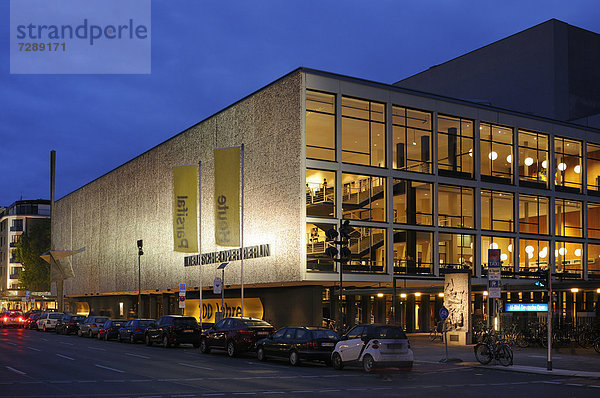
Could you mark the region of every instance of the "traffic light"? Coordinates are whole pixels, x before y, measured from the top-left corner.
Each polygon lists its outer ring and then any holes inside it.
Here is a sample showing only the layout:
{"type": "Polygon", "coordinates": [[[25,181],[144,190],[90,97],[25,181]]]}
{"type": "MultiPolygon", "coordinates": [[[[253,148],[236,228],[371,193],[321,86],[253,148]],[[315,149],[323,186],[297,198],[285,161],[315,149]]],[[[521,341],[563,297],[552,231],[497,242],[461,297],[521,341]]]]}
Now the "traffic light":
{"type": "Polygon", "coordinates": [[[537,287],[545,289],[548,289],[549,284],[548,277],[548,271],[546,270],[540,270],[539,269],[537,278],[538,278],[534,284],[537,287]]]}
{"type": "Polygon", "coordinates": [[[351,256],[351,252],[348,247],[351,230],[349,219],[340,223],[339,233],[335,228],[328,229],[325,233],[329,247],[326,248],[325,253],[332,258],[334,258],[336,262],[348,262],[351,256]],[[335,259],[339,252],[340,256],[340,259],[335,259]],[[338,251],[337,245],[341,245],[338,251]],[[338,236],[342,239],[337,240],[338,236]]]}
{"type": "Polygon", "coordinates": [[[331,228],[325,232],[326,238],[326,240],[329,245],[325,250],[325,254],[331,257],[331,258],[335,258],[338,254],[338,250],[336,246],[335,246],[337,242],[336,239],[338,236],[338,232],[334,229],[336,228],[331,228]]]}

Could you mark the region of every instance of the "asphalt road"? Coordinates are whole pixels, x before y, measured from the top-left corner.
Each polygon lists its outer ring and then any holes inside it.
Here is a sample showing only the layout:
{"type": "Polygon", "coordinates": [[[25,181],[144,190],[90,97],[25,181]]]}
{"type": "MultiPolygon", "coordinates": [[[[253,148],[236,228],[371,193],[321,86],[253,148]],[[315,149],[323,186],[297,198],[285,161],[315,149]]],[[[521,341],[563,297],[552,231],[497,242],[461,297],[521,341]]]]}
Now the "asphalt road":
{"type": "Polygon", "coordinates": [[[231,359],[219,351],[205,356],[191,346],[182,346],[177,348],[147,347],[141,343],[135,345],[18,329],[0,329],[0,396],[7,397],[126,397],[194,397],[284,396],[371,397],[509,397],[597,397],[600,392],[600,379],[571,379],[532,374],[504,372],[459,365],[444,365],[433,362],[417,362],[412,371],[387,374],[366,374],[360,369],[347,368],[342,371],[337,371],[319,364],[305,364],[299,367],[291,367],[284,361],[260,362],[251,354],[231,359]]]}

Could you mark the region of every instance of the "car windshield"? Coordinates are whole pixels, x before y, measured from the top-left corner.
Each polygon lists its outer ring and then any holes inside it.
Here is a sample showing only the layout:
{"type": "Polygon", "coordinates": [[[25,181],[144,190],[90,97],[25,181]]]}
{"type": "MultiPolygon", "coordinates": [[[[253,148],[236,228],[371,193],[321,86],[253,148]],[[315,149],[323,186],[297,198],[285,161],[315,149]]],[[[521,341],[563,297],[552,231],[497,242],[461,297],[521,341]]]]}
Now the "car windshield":
{"type": "Polygon", "coordinates": [[[95,318],[94,323],[105,323],[108,319],[109,318],[95,318]]]}
{"type": "Polygon", "coordinates": [[[318,339],[326,339],[339,340],[339,337],[336,332],[335,332],[331,330],[313,330],[312,332],[313,338],[318,339]]]}
{"type": "Polygon", "coordinates": [[[85,318],[82,316],[74,316],[69,319],[74,322],[81,321],[85,318]]]}
{"type": "Polygon", "coordinates": [[[265,321],[256,319],[258,320],[243,320],[244,323],[248,326],[266,326],[271,327],[271,325],[265,321]]]}
{"type": "Polygon", "coordinates": [[[16,318],[17,317],[22,316],[22,314],[20,313],[10,313],[9,316],[10,317],[16,318]]]}
{"type": "Polygon", "coordinates": [[[407,338],[402,328],[389,326],[384,326],[375,328],[373,338],[388,339],[405,339],[407,338]]]}
{"type": "Polygon", "coordinates": [[[61,318],[63,314],[57,313],[55,314],[49,314],[49,319],[59,319],[61,318]]]}
{"type": "Polygon", "coordinates": [[[197,326],[197,321],[193,318],[176,318],[173,320],[173,324],[177,326],[197,326]]]}
{"type": "Polygon", "coordinates": [[[153,324],[153,321],[147,320],[142,320],[144,321],[139,321],[139,326],[143,327],[147,327],[153,324]]]}
{"type": "Polygon", "coordinates": [[[115,327],[120,327],[122,326],[122,322],[113,322],[112,326],[115,327]]]}

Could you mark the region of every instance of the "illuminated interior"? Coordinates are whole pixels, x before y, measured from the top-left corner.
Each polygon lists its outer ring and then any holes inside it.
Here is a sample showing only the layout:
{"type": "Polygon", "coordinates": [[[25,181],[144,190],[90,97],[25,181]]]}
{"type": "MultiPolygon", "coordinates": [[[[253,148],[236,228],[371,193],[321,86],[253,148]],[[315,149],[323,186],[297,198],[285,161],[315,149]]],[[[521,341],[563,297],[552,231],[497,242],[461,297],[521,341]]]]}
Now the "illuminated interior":
{"type": "Polygon", "coordinates": [[[385,148],[385,104],[345,97],[342,97],[342,162],[369,166],[382,167],[386,167],[385,148]]]}
{"type": "Polygon", "coordinates": [[[392,106],[393,136],[393,168],[402,170],[425,173],[431,173],[432,169],[431,151],[432,135],[432,118],[431,113],[415,110],[397,106],[392,106]]]}
{"type": "Polygon", "coordinates": [[[487,179],[491,181],[503,181],[512,182],[513,134],[513,129],[488,123],[480,123],[480,169],[483,180],[486,177],[492,177],[487,179]]]}
{"type": "Polygon", "coordinates": [[[437,119],[438,139],[438,166],[441,175],[446,171],[451,172],[453,176],[459,176],[470,177],[473,173],[473,121],[456,117],[442,115],[438,115],[437,119]]]}

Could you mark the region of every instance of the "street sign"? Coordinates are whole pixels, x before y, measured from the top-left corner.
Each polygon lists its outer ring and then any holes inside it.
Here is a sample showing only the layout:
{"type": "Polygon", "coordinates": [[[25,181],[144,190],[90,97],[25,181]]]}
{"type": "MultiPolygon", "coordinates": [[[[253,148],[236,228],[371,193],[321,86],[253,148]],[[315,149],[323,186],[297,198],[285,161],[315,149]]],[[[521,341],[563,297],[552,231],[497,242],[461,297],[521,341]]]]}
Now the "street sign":
{"type": "Polygon", "coordinates": [[[222,279],[219,277],[214,278],[213,289],[214,294],[221,294],[222,290],[222,279]]]}
{"type": "Polygon", "coordinates": [[[179,308],[181,309],[185,309],[186,291],[186,284],[184,283],[180,283],[179,286],[179,308]]]}
{"type": "Polygon", "coordinates": [[[442,320],[444,320],[448,318],[449,314],[449,312],[447,308],[443,307],[439,310],[439,315],[442,320]]]}
{"type": "Polygon", "coordinates": [[[28,301],[30,299],[31,295],[31,291],[27,290],[26,289],[25,296],[26,300],[28,301]]]}
{"type": "Polygon", "coordinates": [[[179,291],[182,292],[186,292],[186,283],[180,283],[179,286],[179,291]]]}
{"type": "Polygon", "coordinates": [[[501,257],[500,249],[488,249],[488,290],[489,298],[501,298],[501,262],[500,255],[501,257]]]}

